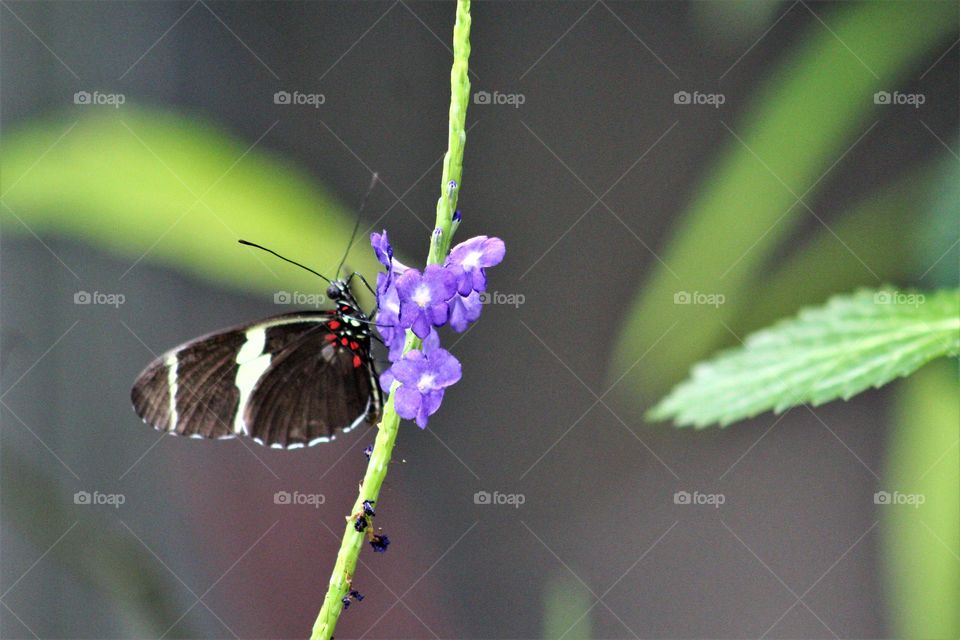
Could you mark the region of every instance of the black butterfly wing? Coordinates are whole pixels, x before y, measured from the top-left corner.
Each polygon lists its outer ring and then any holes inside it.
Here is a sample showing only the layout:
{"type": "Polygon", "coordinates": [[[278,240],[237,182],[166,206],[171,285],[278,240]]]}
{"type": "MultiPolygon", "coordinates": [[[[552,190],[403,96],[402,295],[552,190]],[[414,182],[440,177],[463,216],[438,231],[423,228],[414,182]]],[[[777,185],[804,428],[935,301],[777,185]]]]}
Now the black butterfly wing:
{"type": "Polygon", "coordinates": [[[347,432],[363,422],[374,424],[379,420],[382,407],[382,396],[376,372],[369,354],[369,338],[358,333],[351,337],[343,337],[324,331],[305,331],[295,341],[279,351],[256,385],[245,408],[244,420],[250,427],[250,434],[257,442],[276,448],[292,448],[308,446],[333,439],[337,431],[347,432]]]}
{"type": "Polygon", "coordinates": [[[159,430],[192,437],[225,438],[234,436],[233,419],[239,399],[239,391],[235,384],[235,375],[238,368],[237,356],[246,339],[243,329],[239,328],[203,337],[174,349],[152,362],[136,381],[131,392],[131,397],[135,410],[145,422],[159,430]]]}
{"type": "MultiPolygon", "coordinates": [[[[264,414],[266,422],[256,424],[249,419],[247,410],[258,387],[266,380],[272,387],[277,375],[286,376],[295,386],[306,381],[285,374],[277,362],[282,361],[307,369],[310,361],[323,361],[322,343],[332,343],[332,323],[339,315],[331,311],[290,313],[208,335],[180,346],[151,363],[136,381],[131,394],[134,408],[144,421],[160,431],[200,438],[226,438],[262,432],[269,437],[256,437],[259,442],[277,446],[298,446],[320,437],[320,427],[303,427],[273,411],[264,414]],[[306,441],[299,437],[300,432],[318,434],[306,441]],[[282,428],[292,429],[294,436],[282,432],[282,428]],[[283,427],[273,427],[275,420],[281,420],[283,427]]],[[[316,398],[304,395],[290,408],[290,415],[300,415],[306,424],[321,424],[331,432],[356,425],[357,417],[379,417],[381,394],[369,357],[363,357],[361,367],[367,375],[361,380],[355,372],[350,375],[357,388],[345,381],[329,389],[320,387],[327,404],[318,404],[316,398]],[[359,398],[365,404],[348,421],[337,423],[338,419],[355,408],[359,398]],[[332,388],[345,394],[337,399],[332,388]]],[[[368,339],[352,341],[364,355],[370,351],[368,339]]],[[[337,352],[348,351],[353,366],[353,344],[341,345],[337,352]]],[[[259,404],[272,404],[262,393],[257,395],[259,404]]],[[[342,321],[336,325],[343,332],[342,321]]]]}

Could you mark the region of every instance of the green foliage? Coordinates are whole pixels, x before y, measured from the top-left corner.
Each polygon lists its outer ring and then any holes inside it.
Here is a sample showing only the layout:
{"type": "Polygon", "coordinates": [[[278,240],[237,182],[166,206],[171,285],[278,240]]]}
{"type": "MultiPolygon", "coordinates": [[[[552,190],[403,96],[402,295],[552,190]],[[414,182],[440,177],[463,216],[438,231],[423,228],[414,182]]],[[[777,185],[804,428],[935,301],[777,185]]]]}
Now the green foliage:
{"type": "MultiPolygon", "coordinates": [[[[5,134],[0,172],[4,206],[0,207],[4,233],[59,235],[84,242],[127,258],[131,265],[140,258],[172,267],[212,282],[247,291],[322,290],[323,284],[316,277],[285,266],[269,257],[236,244],[239,237],[257,241],[328,273],[333,272],[348,242],[355,214],[340,206],[307,175],[266,152],[267,140],[241,142],[193,118],[126,106],[119,112],[105,110],[79,120],[60,118],[31,122],[5,134]]],[[[377,268],[371,252],[360,241],[351,257],[351,267],[371,273],[377,268]]]]}
{"type": "Polygon", "coordinates": [[[953,363],[939,362],[925,367],[900,387],[895,408],[897,426],[889,447],[883,490],[922,497],[922,505],[894,504],[878,506],[882,516],[883,548],[888,561],[884,567],[891,597],[889,601],[894,625],[892,636],[902,638],[958,638],[960,634],[960,508],[957,492],[960,485],[960,399],[956,383],[957,370],[953,363]]]}
{"type": "Polygon", "coordinates": [[[568,575],[554,577],[547,581],[544,594],[544,622],[543,639],[548,640],[556,640],[562,637],[565,640],[587,640],[592,638],[591,622],[593,618],[590,614],[593,600],[590,593],[578,582],[568,575]]]}
{"type": "Polygon", "coordinates": [[[670,270],[661,267],[643,287],[627,314],[609,375],[615,380],[643,356],[643,361],[618,388],[626,401],[636,404],[647,393],[658,396],[682,377],[687,368],[729,339],[727,328],[745,304],[754,298],[756,281],[798,222],[812,215],[796,198],[814,206],[817,188],[828,182],[831,168],[871,125],[876,116],[871,94],[880,89],[891,89],[940,43],[949,44],[956,29],[955,6],[950,3],[874,3],[837,4],[828,12],[821,6],[811,7],[830,27],[811,19],[808,32],[797,36],[798,47],[770,76],[742,120],[726,122],[731,130],[726,149],[686,212],[674,238],[660,255],[670,270]],[[724,294],[727,303],[717,309],[700,305],[671,305],[673,295],[680,290],[724,294]]]}
{"type": "MultiPolygon", "coordinates": [[[[817,304],[839,291],[850,291],[877,284],[874,276],[864,268],[861,259],[882,282],[910,282],[918,280],[937,257],[929,258],[924,267],[916,267],[916,249],[904,238],[911,233],[922,235],[926,222],[904,228],[904,212],[926,208],[936,192],[944,165],[957,163],[954,159],[945,155],[940,164],[909,172],[901,178],[856,203],[837,220],[830,223],[833,233],[823,228],[785,257],[768,273],[759,274],[753,295],[740,306],[734,323],[738,334],[743,335],[762,328],[807,306],[817,304]],[[836,236],[843,237],[845,244],[838,242],[836,236]]],[[[948,287],[951,283],[943,283],[939,286],[948,287]]]]}
{"type": "Polygon", "coordinates": [[[908,375],[927,362],[940,356],[960,354],[960,290],[931,293],[903,292],[892,290],[862,290],[853,295],[835,297],[825,306],[802,311],[797,318],[784,321],[748,337],[743,346],[722,353],[712,360],[694,367],[691,378],[679,385],[649,413],[653,419],[673,418],[678,424],[702,427],[718,422],[723,425],[772,409],[776,412],[804,403],[817,405],[839,398],[846,399],[870,387],[878,387],[897,377],[908,375]]]}

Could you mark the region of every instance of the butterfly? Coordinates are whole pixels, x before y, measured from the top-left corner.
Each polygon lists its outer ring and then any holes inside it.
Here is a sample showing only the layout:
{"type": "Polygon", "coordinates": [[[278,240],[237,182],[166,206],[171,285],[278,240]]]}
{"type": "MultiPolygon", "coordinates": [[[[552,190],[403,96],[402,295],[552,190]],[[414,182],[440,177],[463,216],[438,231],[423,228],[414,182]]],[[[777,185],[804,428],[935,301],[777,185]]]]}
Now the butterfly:
{"type": "Polygon", "coordinates": [[[334,309],[288,313],[218,331],[188,342],[155,359],[137,378],[130,393],[134,409],[144,422],[160,431],[197,438],[225,439],[243,435],[271,448],[293,449],[329,441],[339,432],[348,432],[362,423],[375,424],[380,420],[384,400],[371,350],[371,323],[354,296],[350,283],[358,276],[369,287],[361,275],[332,280],[265,247],[241,240],[242,244],[262,249],[320,276],[329,283],[326,294],[335,305],[334,309]]]}

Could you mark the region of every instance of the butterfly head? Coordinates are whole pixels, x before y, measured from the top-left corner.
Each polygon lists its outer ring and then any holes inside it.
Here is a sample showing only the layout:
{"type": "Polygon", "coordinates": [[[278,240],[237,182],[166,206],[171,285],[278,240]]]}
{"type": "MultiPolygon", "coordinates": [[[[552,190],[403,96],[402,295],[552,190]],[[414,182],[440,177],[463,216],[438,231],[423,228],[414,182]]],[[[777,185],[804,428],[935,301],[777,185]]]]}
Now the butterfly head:
{"type": "Polygon", "coordinates": [[[334,280],[329,285],[326,292],[327,298],[334,302],[352,300],[353,297],[348,283],[342,280],[334,280]]]}

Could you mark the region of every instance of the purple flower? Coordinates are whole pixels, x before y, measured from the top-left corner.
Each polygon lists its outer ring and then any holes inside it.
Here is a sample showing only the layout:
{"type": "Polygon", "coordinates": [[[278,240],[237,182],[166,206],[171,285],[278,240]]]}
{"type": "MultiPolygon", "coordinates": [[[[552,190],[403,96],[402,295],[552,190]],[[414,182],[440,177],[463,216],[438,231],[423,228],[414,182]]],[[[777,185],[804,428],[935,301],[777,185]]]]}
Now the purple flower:
{"type": "Polygon", "coordinates": [[[409,352],[387,372],[400,384],[394,393],[395,408],[399,416],[405,419],[414,419],[420,428],[426,428],[428,417],[437,411],[443,399],[444,389],[456,383],[461,377],[461,366],[458,360],[444,349],[436,348],[428,352],[416,350],[409,352]]]}
{"type": "MultiPolygon", "coordinates": [[[[393,250],[388,238],[387,231],[385,230],[381,233],[372,233],[370,237],[371,243],[379,262],[387,268],[387,284],[391,283],[393,274],[400,274],[410,268],[394,259],[393,250]]],[[[380,289],[378,284],[378,294],[380,289]]]]}
{"type": "Polygon", "coordinates": [[[384,273],[377,273],[377,287],[378,309],[376,317],[377,328],[389,350],[389,359],[394,362],[400,357],[405,340],[405,329],[401,327],[400,316],[400,301],[395,285],[390,283],[390,277],[384,273]]]}
{"type": "Polygon", "coordinates": [[[457,290],[457,278],[452,271],[438,265],[430,265],[422,273],[415,269],[408,269],[396,279],[396,288],[400,303],[400,326],[412,329],[415,334],[422,339],[428,336],[433,326],[441,326],[447,322],[449,313],[448,302],[457,290]]]}
{"type": "Polygon", "coordinates": [[[370,237],[371,244],[376,254],[377,258],[389,271],[391,264],[393,257],[393,251],[387,235],[387,231],[385,229],[382,234],[374,232],[370,237]]]}
{"type": "Polygon", "coordinates": [[[482,310],[482,302],[479,292],[473,291],[466,296],[458,294],[454,296],[450,303],[450,313],[449,322],[451,327],[458,332],[464,332],[469,324],[477,320],[482,310]]]}
{"type": "Polygon", "coordinates": [[[458,274],[458,290],[461,295],[467,295],[472,291],[482,292],[486,290],[486,281],[485,268],[495,266],[503,260],[505,253],[505,244],[501,239],[484,236],[477,236],[455,246],[451,251],[445,263],[449,266],[456,266],[461,270],[458,274]]]}
{"type": "MultiPolygon", "coordinates": [[[[422,340],[422,344],[420,350],[427,353],[439,348],[440,344],[439,334],[435,329],[431,329],[430,334],[422,340]]],[[[380,384],[382,389],[389,390],[395,380],[392,369],[390,368],[380,374],[380,384]]],[[[395,359],[391,351],[391,362],[395,362],[399,360],[402,355],[402,351],[403,341],[401,341],[401,349],[395,359]]]]}

